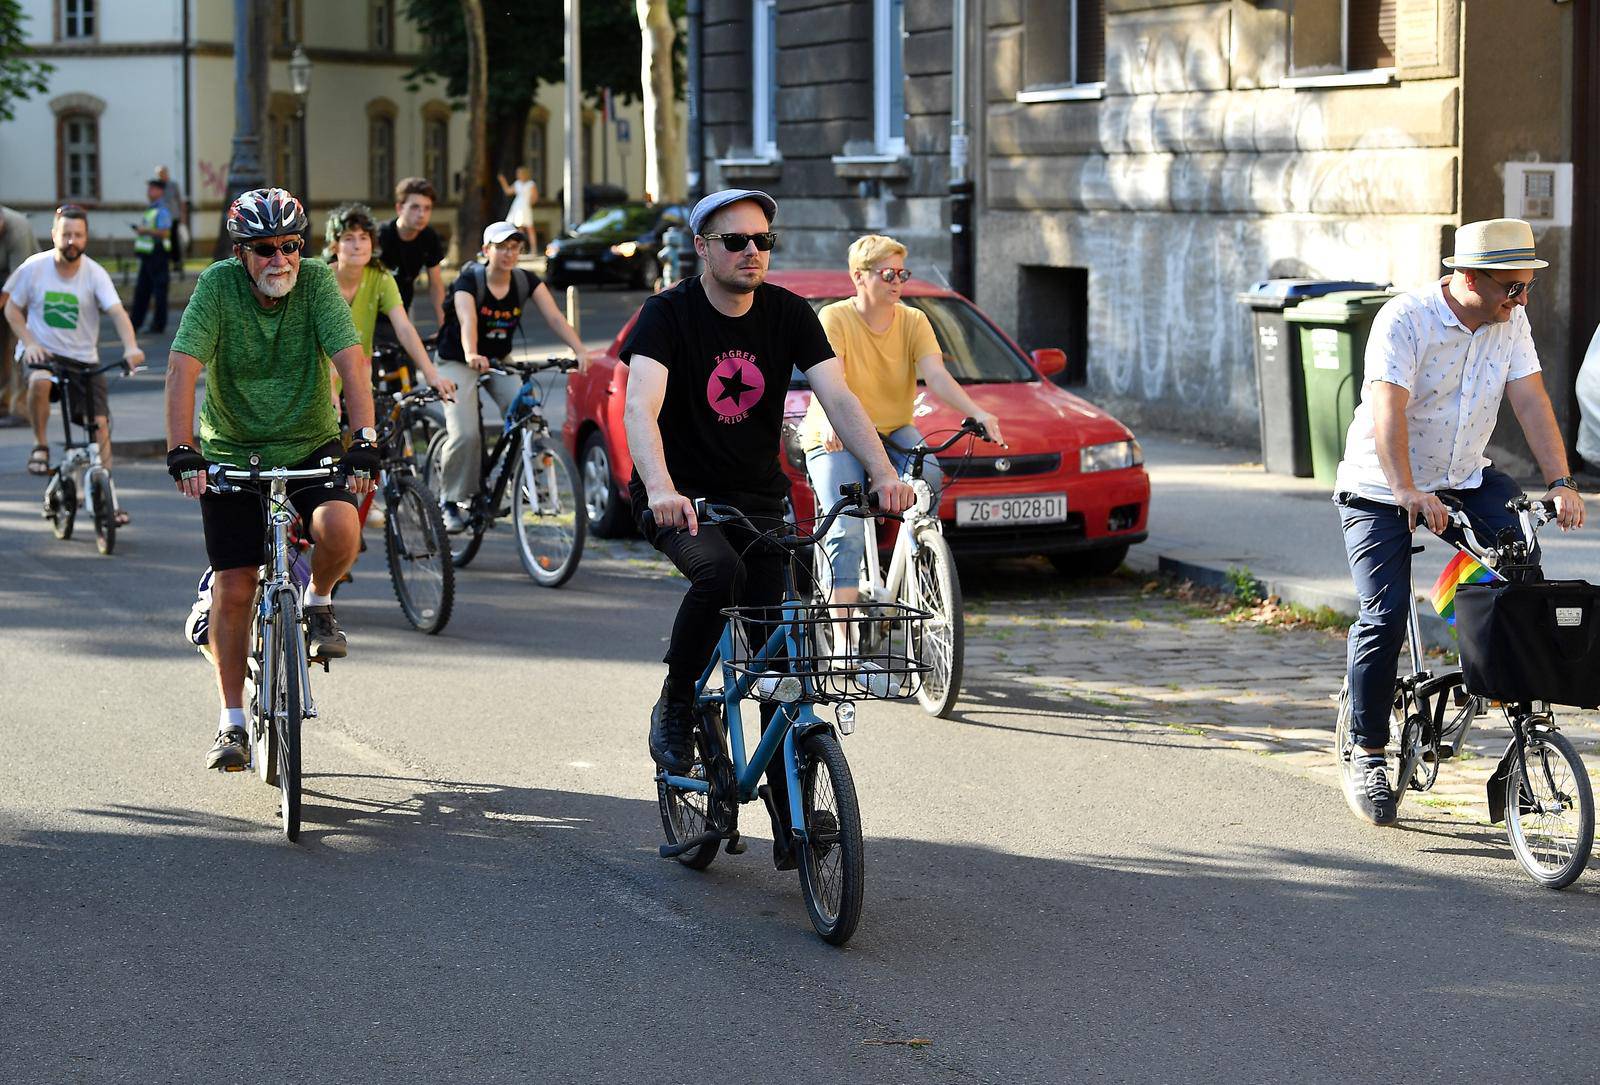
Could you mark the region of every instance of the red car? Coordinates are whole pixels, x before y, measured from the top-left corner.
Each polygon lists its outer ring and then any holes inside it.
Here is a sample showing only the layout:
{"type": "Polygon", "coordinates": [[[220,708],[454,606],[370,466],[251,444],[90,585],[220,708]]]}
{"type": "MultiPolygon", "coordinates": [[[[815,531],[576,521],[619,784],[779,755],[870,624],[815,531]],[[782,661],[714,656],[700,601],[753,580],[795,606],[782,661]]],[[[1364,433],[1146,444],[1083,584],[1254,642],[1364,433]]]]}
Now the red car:
{"type": "MultiPolygon", "coordinates": [[[[1036,350],[1030,357],[966,298],[914,278],[903,287],[902,302],[927,312],[950,370],[974,400],[994,412],[1004,426],[1009,448],[976,442],[969,461],[960,442],[939,458],[948,481],[939,502],[946,540],[960,556],[1045,555],[1064,572],[1090,574],[1111,572],[1123,561],[1130,545],[1146,539],[1150,484],[1134,434],[1109,414],[1045,379],[1065,368],[1066,356],[1059,350],[1036,350]],[[1019,502],[1021,496],[1048,500],[1019,502]]],[[[585,375],[569,374],[563,438],[580,465],[591,531],[606,537],[633,531],[626,493],[632,466],[622,422],[628,370],[617,358],[632,319],[585,375]]],[[[845,271],[773,271],[767,281],[793,291],[817,308],[855,293],[845,271]]],[[[962,417],[923,390],[919,391],[914,422],[927,438],[954,432],[962,417]]],[[[784,460],[797,517],[809,517],[813,504],[800,452],[786,426],[784,460]]],[[[786,416],[798,422],[811,397],[798,373],[786,403],[786,416]]],[[[893,535],[881,533],[886,546],[893,535]]]]}

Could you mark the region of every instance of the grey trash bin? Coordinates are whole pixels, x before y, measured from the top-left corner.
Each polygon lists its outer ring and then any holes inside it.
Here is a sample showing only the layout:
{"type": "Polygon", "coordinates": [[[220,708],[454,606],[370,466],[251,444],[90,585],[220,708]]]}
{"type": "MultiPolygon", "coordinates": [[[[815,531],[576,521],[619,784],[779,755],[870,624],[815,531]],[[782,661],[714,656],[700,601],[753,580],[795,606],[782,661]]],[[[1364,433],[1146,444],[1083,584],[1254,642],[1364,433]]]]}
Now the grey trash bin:
{"type": "Polygon", "coordinates": [[[1276,279],[1257,282],[1236,298],[1251,309],[1253,316],[1253,338],[1259,401],[1260,438],[1264,466],[1268,471],[1306,477],[1314,475],[1299,336],[1290,332],[1283,313],[1306,299],[1340,291],[1385,289],[1386,284],[1364,282],[1293,279],[1276,279]]]}

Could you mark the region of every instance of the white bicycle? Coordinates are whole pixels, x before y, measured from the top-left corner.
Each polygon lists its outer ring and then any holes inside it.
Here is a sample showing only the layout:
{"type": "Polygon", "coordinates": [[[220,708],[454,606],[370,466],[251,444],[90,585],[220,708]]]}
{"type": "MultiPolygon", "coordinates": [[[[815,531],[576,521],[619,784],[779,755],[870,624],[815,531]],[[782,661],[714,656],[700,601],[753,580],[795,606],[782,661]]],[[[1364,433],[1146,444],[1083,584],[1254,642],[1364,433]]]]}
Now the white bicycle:
{"type": "MultiPolygon", "coordinates": [[[[916,502],[903,515],[886,569],[881,561],[874,519],[860,521],[866,544],[859,577],[860,599],[856,604],[836,606],[839,611],[853,610],[871,615],[873,608],[892,604],[926,612],[931,616],[917,627],[912,646],[915,659],[928,667],[916,697],[929,714],[944,718],[953,710],[959,695],[963,670],[964,635],[962,594],[956,567],[937,512],[936,498],[922,474],[926,457],[945,451],[964,438],[990,439],[983,425],[968,417],[950,439],[934,447],[922,442],[909,449],[898,449],[910,457],[902,477],[916,492],[916,502]]],[[[835,622],[828,636],[836,641],[847,625],[864,644],[831,646],[834,655],[871,654],[876,623],[854,620],[835,622]]],[[[834,583],[828,556],[820,544],[813,548],[813,603],[829,603],[834,583]]],[[[819,509],[837,496],[823,495],[819,509]]]]}

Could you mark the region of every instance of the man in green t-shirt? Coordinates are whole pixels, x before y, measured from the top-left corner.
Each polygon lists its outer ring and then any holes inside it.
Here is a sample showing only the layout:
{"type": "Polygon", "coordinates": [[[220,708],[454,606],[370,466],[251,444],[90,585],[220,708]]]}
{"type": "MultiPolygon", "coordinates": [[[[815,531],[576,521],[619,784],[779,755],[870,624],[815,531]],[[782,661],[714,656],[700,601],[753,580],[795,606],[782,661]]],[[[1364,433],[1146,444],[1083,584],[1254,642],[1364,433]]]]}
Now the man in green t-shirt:
{"type": "Polygon", "coordinates": [[[266,538],[261,499],[253,492],[207,493],[205,472],[211,462],[245,465],[256,454],[262,467],[309,468],[336,457],[345,471],[349,488],[313,484],[290,490],[290,499],[315,544],[304,608],[313,660],[345,657],[347,642],[332,613],[332,590],[358,557],[360,538],[355,495],[370,492],[380,461],[373,428],[374,410],[361,342],[329,266],[317,260],[301,262],[307,218],[300,202],[283,189],[260,189],[242,194],[229,209],[226,228],[235,245],[233,258],[213,265],[200,275],[171,348],[167,380],[168,467],[181,493],[200,499],[207,554],[213,568],[210,640],[223,708],[207,767],[235,771],[249,764],[243,697],[251,607],[266,538]],[[343,450],[325,354],[343,379],[346,407],[358,439],[343,450]],[[200,415],[200,450],[190,446],[196,384],[203,369],[208,380],[200,415]]]}

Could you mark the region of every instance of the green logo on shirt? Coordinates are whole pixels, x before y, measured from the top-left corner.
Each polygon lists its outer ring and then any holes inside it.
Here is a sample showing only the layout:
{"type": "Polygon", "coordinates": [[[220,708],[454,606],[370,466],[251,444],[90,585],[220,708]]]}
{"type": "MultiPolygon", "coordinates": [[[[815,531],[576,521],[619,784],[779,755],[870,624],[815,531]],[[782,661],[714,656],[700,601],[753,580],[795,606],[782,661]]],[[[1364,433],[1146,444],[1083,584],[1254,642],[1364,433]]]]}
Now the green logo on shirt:
{"type": "Polygon", "coordinates": [[[65,292],[46,291],[44,295],[43,316],[45,324],[50,327],[71,330],[78,328],[79,304],[77,294],[65,292]]]}

